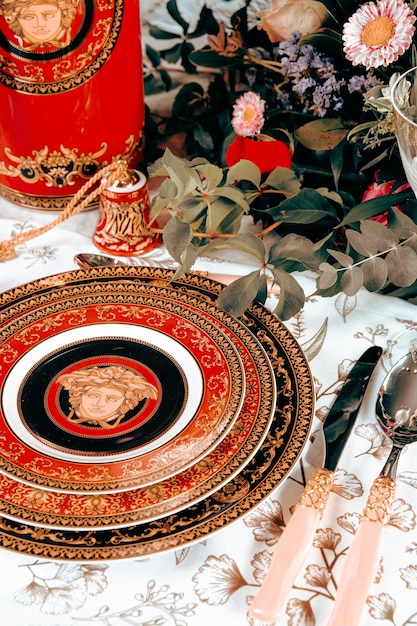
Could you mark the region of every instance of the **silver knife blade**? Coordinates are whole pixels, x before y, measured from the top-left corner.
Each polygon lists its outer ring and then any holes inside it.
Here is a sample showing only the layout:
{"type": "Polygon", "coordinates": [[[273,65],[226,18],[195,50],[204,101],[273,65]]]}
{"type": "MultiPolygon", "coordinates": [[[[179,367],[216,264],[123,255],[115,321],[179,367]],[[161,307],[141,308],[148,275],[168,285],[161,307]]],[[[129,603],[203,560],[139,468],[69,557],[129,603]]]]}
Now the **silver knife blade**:
{"type": "Polygon", "coordinates": [[[338,395],[325,420],[323,428],[326,451],[324,467],[330,471],[334,471],[348,439],[360,408],[368,383],[376,365],[382,353],[382,348],[378,346],[372,346],[362,354],[350,371],[338,395]]]}

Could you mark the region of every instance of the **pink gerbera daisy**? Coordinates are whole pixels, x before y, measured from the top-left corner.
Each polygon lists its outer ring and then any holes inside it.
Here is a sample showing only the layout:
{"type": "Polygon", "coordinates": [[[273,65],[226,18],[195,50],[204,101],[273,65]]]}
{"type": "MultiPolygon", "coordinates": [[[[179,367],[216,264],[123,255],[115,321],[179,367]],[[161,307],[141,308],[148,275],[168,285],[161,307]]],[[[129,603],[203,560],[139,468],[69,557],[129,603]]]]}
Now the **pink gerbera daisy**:
{"type": "Polygon", "coordinates": [[[253,92],[246,92],[237,99],[233,107],[232,126],[236,134],[245,137],[252,136],[260,132],[263,126],[264,122],[265,101],[257,94],[253,92]]]}
{"type": "Polygon", "coordinates": [[[367,69],[372,67],[387,66],[394,62],[408,49],[411,44],[414,31],[414,23],[416,19],[412,11],[404,0],[379,0],[375,3],[371,2],[360,7],[344,26],[342,35],[346,57],[355,65],[363,64],[367,69]]]}

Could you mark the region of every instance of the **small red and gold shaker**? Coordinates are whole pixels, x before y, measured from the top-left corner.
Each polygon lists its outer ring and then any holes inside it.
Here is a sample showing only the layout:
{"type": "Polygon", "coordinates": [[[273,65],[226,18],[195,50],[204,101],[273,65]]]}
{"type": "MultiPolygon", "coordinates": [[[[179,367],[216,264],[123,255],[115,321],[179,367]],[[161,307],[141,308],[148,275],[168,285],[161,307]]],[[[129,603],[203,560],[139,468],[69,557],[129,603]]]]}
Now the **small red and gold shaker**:
{"type": "Polygon", "coordinates": [[[99,217],[95,231],[92,239],[95,246],[102,251],[118,256],[135,256],[145,254],[160,244],[162,238],[157,234],[151,232],[148,227],[150,216],[150,202],[146,177],[142,172],[128,169],[123,177],[115,181],[111,186],[104,188],[100,195],[99,217]]]}

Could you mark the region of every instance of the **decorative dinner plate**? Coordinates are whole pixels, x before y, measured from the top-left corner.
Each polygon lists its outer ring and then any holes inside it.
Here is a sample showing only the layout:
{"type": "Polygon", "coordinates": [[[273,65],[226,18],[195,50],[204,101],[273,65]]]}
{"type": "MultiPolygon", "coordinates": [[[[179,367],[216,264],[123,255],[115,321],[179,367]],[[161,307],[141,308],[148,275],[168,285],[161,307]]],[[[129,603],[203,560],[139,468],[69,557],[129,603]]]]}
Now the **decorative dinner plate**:
{"type": "Polygon", "coordinates": [[[4,516],[43,526],[90,528],[114,527],[156,518],[194,503],[232,478],[253,456],[268,432],[275,409],[277,383],[282,386],[286,373],[278,366],[273,370],[268,357],[262,346],[247,327],[232,318],[234,330],[228,328],[218,320],[217,324],[231,339],[238,350],[244,366],[247,391],[240,413],[231,430],[221,442],[199,462],[185,471],[163,481],[137,489],[105,494],[71,494],[37,488],[24,484],[6,475],[0,475],[0,510],[4,516]]]}
{"type": "MultiPolygon", "coordinates": [[[[175,548],[201,539],[230,523],[249,511],[274,490],[296,463],[307,440],[313,415],[314,402],[312,378],[305,357],[296,341],[281,322],[261,305],[253,303],[244,316],[243,322],[262,346],[274,369],[278,368],[276,406],[268,433],[251,459],[216,489],[209,491],[196,502],[177,511],[152,520],[134,523],[128,526],[100,529],[39,528],[33,524],[2,517],[0,523],[0,543],[3,547],[29,554],[51,558],[94,560],[133,557],[175,548]]],[[[189,306],[201,307],[203,302],[212,303],[224,286],[194,273],[173,281],[173,272],[147,268],[102,268],[88,273],[70,273],[62,275],[61,282],[82,285],[88,280],[92,283],[91,295],[93,299],[96,284],[124,282],[126,299],[126,284],[135,291],[139,285],[148,283],[159,295],[172,285],[177,298],[183,293],[189,306]]],[[[25,299],[25,294],[40,295],[45,291],[52,305],[59,300],[52,286],[57,280],[51,278],[49,284],[29,284],[14,293],[3,294],[3,306],[18,315],[19,303],[25,299]]],[[[232,434],[232,430],[213,451],[195,465],[203,464],[232,434]]],[[[251,392],[247,387],[246,396],[251,392]]]]}
{"type": "Polygon", "coordinates": [[[245,394],[245,377],[241,360],[233,342],[216,325],[217,306],[206,302],[203,312],[188,304],[186,296],[165,290],[151,291],[148,284],[136,292],[123,280],[71,282],[52,288],[56,302],[44,304],[44,293],[30,296],[19,302],[19,315],[12,309],[2,328],[4,339],[1,349],[5,363],[0,374],[1,412],[0,470],[19,480],[34,485],[61,491],[106,492],[148,485],[174,475],[195,463],[217,445],[230,429],[239,414],[245,394]]]}

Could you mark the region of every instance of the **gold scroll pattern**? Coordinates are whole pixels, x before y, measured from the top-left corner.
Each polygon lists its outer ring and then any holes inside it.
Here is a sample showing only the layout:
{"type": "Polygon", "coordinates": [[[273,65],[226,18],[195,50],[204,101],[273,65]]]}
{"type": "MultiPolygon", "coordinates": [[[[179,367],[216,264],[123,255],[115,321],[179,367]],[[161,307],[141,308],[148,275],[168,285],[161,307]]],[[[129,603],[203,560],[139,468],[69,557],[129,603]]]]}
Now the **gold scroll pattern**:
{"type": "MultiPolygon", "coordinates": [[[[13,155],[10,149],[6,147],[4,152],[12,164],[8,164],[4,161],[0,161],[0,174],[8,177],[19,178],[26,183],[33,184],[43,181],[46,187],[53,188],[61,188],[74,185],[77,178],[87,179],[108,163],[98,161],[108,150],[108,143],[102,142],[101,147],[94,152],[79,154],[78,148],[68,148],[62,145],[59,150],[50,150],[48,146],[44,146],[41,150],[33,150],[31,155],[25,157],[13,155]]],[[[135,138],[133,134],[126,139],[124,152],[114,157],[114,161],[131,159],[135,151],[139,150],[143,144],[143,132],[139,138],[135,138]]]]}

